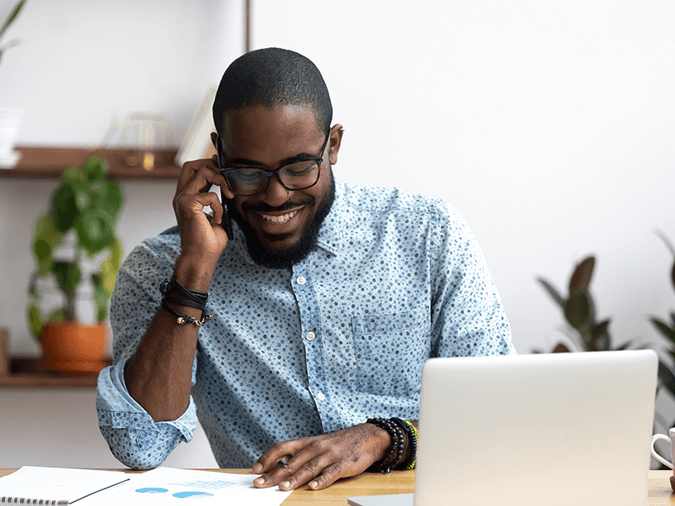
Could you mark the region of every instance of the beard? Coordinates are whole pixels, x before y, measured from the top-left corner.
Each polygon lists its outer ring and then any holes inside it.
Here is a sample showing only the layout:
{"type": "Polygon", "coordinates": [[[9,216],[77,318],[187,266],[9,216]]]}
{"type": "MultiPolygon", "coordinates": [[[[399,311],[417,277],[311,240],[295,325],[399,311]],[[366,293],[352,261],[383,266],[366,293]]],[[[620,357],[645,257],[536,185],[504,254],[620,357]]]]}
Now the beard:
{"type": "MultiPolygon", "coordinates": [[[[331,208],[335,198],[335,183],[331,167],[329,170],[329,188],[323,198],[318,204],[314,215],[309,222],[298,242],[286,248],[279,250],[270,250],[264,247],[260,241],[256,232],[242,216],[231,200],[225,199],[230,217],[236,222],[241,229],[245,237],[248,253],[254,261],[261,266],[276,269],[290,268],[295,264],[305,259],[316,247],[321,227],[331,208]]],[[[314,202],[314,198],[309,197],[306,201],[299,202],[290,200],[280,207],[272,207],[262,204],[253,206],[256,210],[265,212],[282,211],[292,208],[298,204],[310,204],[314,202]]]]}

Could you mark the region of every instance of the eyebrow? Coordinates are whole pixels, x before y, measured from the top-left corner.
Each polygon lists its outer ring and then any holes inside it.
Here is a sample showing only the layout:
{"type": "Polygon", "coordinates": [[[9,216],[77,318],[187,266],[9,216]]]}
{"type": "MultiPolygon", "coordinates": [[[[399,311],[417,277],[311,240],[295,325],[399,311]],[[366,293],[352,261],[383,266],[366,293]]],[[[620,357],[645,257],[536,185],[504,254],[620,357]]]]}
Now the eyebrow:
{"type": "MultiPolygon", "coordinates": [[[[313,160],[321,157],[317,157],[316,155],[303,152],[291,157],[283,160],[279,167],[281,167],[297,162],[309,160],[313,160]]],[[[256,167],[265,167],[265,164],[258,161],[253,160],[244,158],[236,158],[226,162],[225,165],[238,165],[256,167]]]]}

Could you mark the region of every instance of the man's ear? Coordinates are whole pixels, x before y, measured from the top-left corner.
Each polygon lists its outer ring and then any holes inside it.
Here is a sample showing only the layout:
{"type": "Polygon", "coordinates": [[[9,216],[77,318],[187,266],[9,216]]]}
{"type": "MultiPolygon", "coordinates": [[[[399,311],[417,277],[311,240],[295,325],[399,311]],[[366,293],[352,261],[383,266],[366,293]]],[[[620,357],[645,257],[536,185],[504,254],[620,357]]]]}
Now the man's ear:
{"type": "Polygon", "coordinates": [[[331,127],[329,145],[328,154],[331,165],[335,165],[338,160],[338,153],[341,146],[342,139],[344,131],[344,128],[341,124],[337,123],[331,127]]]}
{"type": "Polygon", "coordinates": [[[216,150],[217,153],[219,149],[218,142],[219,138],[217,133],[216,132],[212,132],[210,135],[212,143],[216,150]]]}

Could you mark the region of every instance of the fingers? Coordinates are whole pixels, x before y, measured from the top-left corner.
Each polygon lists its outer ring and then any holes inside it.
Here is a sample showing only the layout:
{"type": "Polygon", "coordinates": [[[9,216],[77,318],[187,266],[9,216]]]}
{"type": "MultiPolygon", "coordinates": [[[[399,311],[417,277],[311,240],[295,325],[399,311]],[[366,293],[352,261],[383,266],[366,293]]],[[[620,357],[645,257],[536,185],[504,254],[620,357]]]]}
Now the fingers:
{"type": "Polygon", "coordinates": [[[205,207],[209,206],[213,212],[213,222],[220,224],[222,220],[223,212],[223,207],[217,195],[213,192],[207,192],[187,197],[179,197],[176,202],[176,212],[179,217],[183,216],[187,213],[193,213],[202,212],[205,207]]]}
{"type": "Polygon", "coordinates": [[[280,443],[275,445],[262,455],[253,467],[252,472],[262,472],[263,474],[253,482],[256,487],[265,488],[277,485],[280,490],[292,490],[309,482],[310,489],[318,489],[327,487],[343,476],[343,468],[339,456],[332,451],[332,444],[328,439],[318,438],[308,438],[302,440],[280,443]],[[280,466],[280,460],[290,456],[287,462],[280,466]]]}
{"type": "Polygon", "coordinates": [[[174,199],[174,203],[178,197],[182,195],[192,195],[209,191],[212,185],[223,187],[227,186],[223,177],[220,173],[215,162],[210,159],[204,159],[187,162],[184,164],[180,174],[174,199]]]}
{"type": "Polygon", "coordinates": [[[260,457],[253,466],[252,471],[257,474],[262,473],[267,473],[279,468],[279,462],[283,457],[285,461],[284,465],[288,465],[288,461],[298,450],[302,448],[302,440],[297,440],[293,441],[285,441],[274,445],[264,453],[260,457]]]}

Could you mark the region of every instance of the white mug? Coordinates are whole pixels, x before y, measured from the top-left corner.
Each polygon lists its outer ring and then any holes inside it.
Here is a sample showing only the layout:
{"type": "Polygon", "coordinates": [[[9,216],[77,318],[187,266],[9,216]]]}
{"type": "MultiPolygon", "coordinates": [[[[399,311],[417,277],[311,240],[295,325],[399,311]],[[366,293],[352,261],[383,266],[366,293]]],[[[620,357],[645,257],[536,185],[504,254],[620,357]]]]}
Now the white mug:
{"type": "Polygon", "coordinates": [[[662,434],[656,434],[652,437],[651,444],[651,455],[658,461],[669,468],[674,470],[673,462],[675,462],[675,428],[671,428],[669,431],[669,436],[662,434]],[[655,448],[655,442],[661,439],[666,440],[670,444],[671,452],[670,458],[673,459],[670,461],[667,460],[658,453],[655,448]]]}

